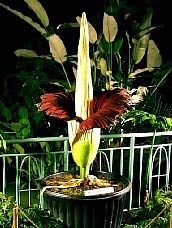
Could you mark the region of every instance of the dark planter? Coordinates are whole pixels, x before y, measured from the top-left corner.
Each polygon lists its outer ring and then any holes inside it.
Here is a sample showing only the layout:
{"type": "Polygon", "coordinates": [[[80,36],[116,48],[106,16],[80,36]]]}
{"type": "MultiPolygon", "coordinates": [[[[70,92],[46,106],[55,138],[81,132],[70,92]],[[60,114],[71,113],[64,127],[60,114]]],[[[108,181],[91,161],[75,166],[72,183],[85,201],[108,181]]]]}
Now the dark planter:
{"type": "MultiPolygon", "coordinates": [[[[94,173],[94,175],[102,173],[106,176],[112,178],[116,181],[120,182],[124,186],[122,190],[109,194],[105,195],[76,197],[57,193],[50,191],[47,189],[44,193],[44,208],[49,209],[52,215],[57,217],[61,217],[66,225],[70,228],[116,228],[120,227],[124,206],[126,195],[126,193],[130,191],[131,187],[130,181],[126,178],[122,176],[115,176],[111,173],[98,172],[94,173]]],[[[60,175],[60,173],[59,173],[48,176],[49,177],[56,175],[60,175]]]]}

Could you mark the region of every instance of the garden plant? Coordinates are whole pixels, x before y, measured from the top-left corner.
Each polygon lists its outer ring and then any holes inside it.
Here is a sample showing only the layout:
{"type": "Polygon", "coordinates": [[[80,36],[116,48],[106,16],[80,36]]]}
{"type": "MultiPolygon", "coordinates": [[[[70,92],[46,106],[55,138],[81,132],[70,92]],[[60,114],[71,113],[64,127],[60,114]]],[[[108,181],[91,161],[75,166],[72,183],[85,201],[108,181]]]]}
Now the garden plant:
{"type": "MultiPolygon", "coordinates": [[[[17,102],[6,101],[0,100],[2,120],[0,124],[0,131],[3,139],[16,138],[25,138],[39,135],[45,132],[51,136],[58,135],[69,135],[74,160],[80,168],[80,175],[84,178],[89,174],[89,167],[95,157],[100,140],[100,128],[105,128],[101,131],[106,133],[139,132],[171,130],[172,123],[171,118],[171,106],[163,100],[163,96],[159,96],[159,91],[171,73],[171,64],[163,64],[159,49],[151,37],[151,33],[158,28],[152,24],[153,11],[151,7],[147,8],[141,21],[134,21],[129,25],[132,19],[132,13],[123,8],[125,12],[125,20],[120,21],[121,17],[120,10],[122,5],[116,3],[102,14],[102,30],[98,33],[91,23],[88,22],[89,41],[91,62],[86,72],[91,73],[92,85],[95,90],[90,93],[90,99],[94,102],[87,103],[89,112],[85,114],[80,114],[79,104],[83,104],[80,98],[85,96],[78,95],[78,87],[82,89],[78,75],[84,75],[79,73],[79,68],[77,63],[81,60],[76,53],[73,56],[68,53],[63,41],[50,26],[48,16],[42,5],[36,0],[25,0],[29,7],[36,15],[40,21],[40,23],[35,22],[32,18],[0,2],[1,7],[16,15],[29,24],[40,33],[43,38],[49,45],[49,54],[37,54],[37,52],[30,49],[19,49],[14,52],[19,59],[19,66],[20,73],[16,76],[22,86],[19,86],[20,92],[17,98],[17,102]],[[130,111],[125,113],[123,108],[112,114],[112,111],[98,111],[94,116],[93,106],[100,108],[110,104],[117,95],[123,102],[130,111]],[[58,100],[58,106],[55,114],[46,104],[43,109],[48,112],[46,117],[43,112],[37,113],[37,109],[34,104],[39,101],[39,96],[48,92],[50,94],[42,96],[43,101],[39,105],[40,107],[50,98],[54,105],[58,100]],[[128,97],[130,96],[126,89],[132,93],[132,98],[142,102],[135,103],[135,107],[132,111],[128,104],[128,97]],[[82,154],[78,153],[79,148],[83,148],[82,154]],[[56,95],[49,91],[57,91],[56,95]],[[139,86],[140,81],[145,86],[139,86]],[[66,119],[68,123],[68,128],[66,128],[66,119]],[[102,118],[107,114],[108,118],[102,118]],[[91,140],[96,137],[97,141],[91,140]],[[119,120],[113,124],[115,119],[119,120]],[[68,72],[68,68],[73,69],[68,72]],[[114,90],[115,86],[119,88],[114,90]],[[56,128],[53,125],[61,127],[56,128]],[[89,149],[90,153],[86,153],[89,149]]],[[[81,16],[76,16],[77,23],[67,23],[61,24],[56,28],[59,33],[72,28],[75,34],[75,28],[79,29],[81,22],[81,16]]],[[[17,153],[23,153],[26,149],[18,145],[13,145],[13,150],[17,153]]],[[[4,152],[8,152],[4,140],[0,147],[4,152]]],[[[51,144],[50,147],[41,144],[41,150],[50,150],[51,144]]],[[[3,88],[7,88],[5,82],[3,88]]],[[[16,95],[19,90],[16,88],[16,95]]],[[[56,146],[60,149],[60,144],[56,146]]]]}

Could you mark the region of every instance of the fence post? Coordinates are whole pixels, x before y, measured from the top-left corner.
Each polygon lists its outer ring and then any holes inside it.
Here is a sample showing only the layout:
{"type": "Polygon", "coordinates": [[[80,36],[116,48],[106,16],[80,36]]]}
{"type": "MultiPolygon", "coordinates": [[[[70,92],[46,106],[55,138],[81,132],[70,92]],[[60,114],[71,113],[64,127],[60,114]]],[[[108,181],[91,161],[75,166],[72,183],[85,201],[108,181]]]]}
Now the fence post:
{"type": "Polygon", "coordinates": [[[64,171],[68,171],[68,170],[69,166],[68,168],[69,160],[69,147],[68,140],[64,141],[64,171]]]}
{"type": "Polygon", "coordinates": [[[18,228],[18,206],[19,205],[15,204],[13,210],[13,221],[12,228],[18,228]]]}
{"type": "MultiPolygon", "coordinates": [[[[130,147],[129,162],[129,178],[132,184],[133,180],[133,170],[134,158],[135,142],[135,135],[132,135],[130,139],[130,147]]],[[[131,190],[129,194],[130,194],[129,209],[130,211],[132,207],[132,187],[131,190]]]]}
{"type": "Polygon", "coordinates": [[[172,206],[171,204],[170,211],[170,228],[172,228],[172,206]]]}

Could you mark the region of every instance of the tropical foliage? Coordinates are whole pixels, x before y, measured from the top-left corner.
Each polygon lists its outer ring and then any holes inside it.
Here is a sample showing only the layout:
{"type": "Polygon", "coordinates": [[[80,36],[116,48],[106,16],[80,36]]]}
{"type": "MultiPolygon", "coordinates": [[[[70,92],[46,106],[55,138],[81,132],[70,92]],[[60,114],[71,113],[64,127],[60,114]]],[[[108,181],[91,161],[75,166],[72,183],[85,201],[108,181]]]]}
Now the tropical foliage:
{"type": "MultiPolygon", "coordinates": [[[[43,227],[49,228],[53,227],[57,228],[61,228],[65,227],[63,224],[62,220],[60,218],[56,218],[51,216],[49,211],[47,210],[40,209],[36,204],[35,207],[31,208],[24,208],[26,209],[20,208],[18,210],[18,221],[19,227],[25,227],[25,228],[30,227],[34,227],[45,228],[43,227]]],[[[13,210],[15,207],[15,203],[13,199],[13,197],[4,195],[4,194],[0,192],[0,226],[4,228],[8,228],[12,227],[13,219],[13,210]]]]}
{"type": "MultiPolygon", "coordinates": [[[[98,27],[98,22],[94,25],[88,22],[90,49],[91,67],[94,89],[98,91],[106,90],[116,86],[128,88],[132,91],[137,91],[138,85],[147,87],[149,92],[143,101],[150,96],[151,106],[149,101],[144,103],[144,111],[151,110],[152,114],[158,114],[150,107],[155,106],[156,110],[165,110],[161,115],[169,117],[171,108],[158,94],[158,88],[161,87],[171,72],[171,66],[163,65],[161,54],[155,42],[151,38],[151,33],[159,27],[157,26],[152,26],[153,10],[151,7],[145,8],[140,17],[136,17],[138,11],[135,7],[124,1],[110,1],[110,3],[105,5],[105,9],[102,13],[102,25],[98,27]]],[[[64,131],[65,125],[63,121],[55,120],[51,117],[47,117],[42,113],[37,114],[37,110],[34,104],[39,101],[39,96],[44,93],[54,91],[74,91],[77,65],[77,53],[68,53],[66,46],[69,40],[63,41],[61,37],[62,31],[75,33],[79,28],[81,17],[76,15],[76,22],[71,22],[58,25],[50,25],[50,18],[42,4],[38,0],[24,1],[26,5],[36,16],[38,20],[31,16],[27,15],[0,2],[0,7],[14,14],[34,28],[41,35],[40,40],[43,46],[49,46],[49,51],[42,50],[43,54],[38,54],[36,51],[31,49],[31,43],[28,48],[19,49],[14,52],[19,59],[18,72],[17,79],[20,87],[12,84],[12,88],[16,95],[13,101],[1,98],[1,107],[2,113],[1,130],[5,138],[17,137],[24,138],[41,135],[43,131],[47,136],[66,134],[68,130],[64,131]],[[54,122],[63,127],[53,128],[54,122]],[[13,110],[17,110],[14,115],[13,110]],[[9,130],[12,133],[8,134],[9,130]]],[[[1,86],[8,94],[8,88],[5,82],[1,86]]],[[[143,106],[139,105],[136,109],[141,111],[143,106]]],[[[6,93],[4,97],[8,97],[6,93]]]]}
{"type": "Polygon", "coordinates": [[[155,228],[166,227],[170,227],[170,209],[172,202],[172,191],[170,190],[166,191],[162,188],[158,190],[157,190],[152,198],[145,207],[141,208],[141,209],[130,211],[131,212],[125,214],[126,218],[125,216],[124,222],[126,224],[121,227],[125,228],[137,228],[150,227],[155,228]]]}
{"type": "MultiPolygon", "coordinates": [[[[88,23],[90,46],[91,67],[94,90],[99,91],[104,91],[116,87],[127,88],[133,92],[133,97],[143,100],[136,105],[134,110],[122,115],[114,129],[105,129],[105,133],[114,132],[126,132],[171,130],[171,105],[164,97],[163,85],[171,75],[171,62],[167,63],[162,60],[161,53],[151,35],[159,26],[152,26],[152,20],[154,15],[151,7],[145,8],[140,15],[136,14],[137,9],[131,5],[126,1],[109,1],[110,4],[106,6],[104,11],[101,16],[101,26],[97,26],[100,22],[88,23]],[[138,93],[139,86],[146,88],[146,94],[138,93]]],[[[66,45],[70,40],[63,41],[60,35],[70,29],[69,35],[78,31],[81,21],[81,17],[76,14],[76,22],[71,22],[58,25],[59,26],[50,24],[50,18],[43,6],[38,0],[23,0],[31,11],[30,17],[24,13],[10,7],[1,2],[0,7],[14,14],[34,28],[39,33],[41,38],[38,41],[39,50],[37,52],[33,47],[32,40],[22,49],[16,50],[14,54],[18,57],[17,72],[16,76],[11,75],[3,80],[0,86],[2,92],[0,103],[0,134],[2,135],[1,148],[1,153],[8,152],[5,143],[4,139],[23,138],[38,136],[44,136],[67,135],[66,123],[61,120],[49,116],[45,116],[43,112],[37,113],[37,109],[34,104],[38,102],[41,94],[52,92],[59,92],[71,94],[75,89],[75,84],[77,65],[77,57],[76,53],[68,53],[66,45]],[[49,48],[41,49],[47,45],[47,43],[49,48]]],[[[25,149],[16,145],[12,148],[15,153],[24,153],[25,149]]],[[[44,150],[47,152],[51,150],[51,146],[42,143],[39,149],[44,150]]],[[[85,125],[84,129],[89,127],[85,125]]],[[[56,148],[60,148],[59,144],[56,148]]]]}

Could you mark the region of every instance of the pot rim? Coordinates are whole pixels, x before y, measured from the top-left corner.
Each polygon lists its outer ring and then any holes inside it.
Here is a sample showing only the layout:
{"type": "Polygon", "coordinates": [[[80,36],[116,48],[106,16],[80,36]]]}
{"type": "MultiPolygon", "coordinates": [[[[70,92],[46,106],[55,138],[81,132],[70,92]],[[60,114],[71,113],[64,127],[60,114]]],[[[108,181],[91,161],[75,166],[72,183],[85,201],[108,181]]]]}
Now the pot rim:
{"type": "MultiPolygon", "coordinates": [[[[73,196],[61,193],[55,192],[53,192],[49,190],[44,186],[42,186],[43,184],[40,186],[42,193],[43,194],[56,197],[59,198],[75,200],[79,200],[83,201],[84,200],[86,201],[91,199],[92,200],[105,199],[117,197],[121,197],[132,189],[132,184],[128,178],[122,175],[116,175],[110,172],[98,171],[90,171],[90,175],[91,174],[97,175],[95,174],[101,174],[109,176],[115,180],[124,184],[124,188],[123,189],[119,191],[115,191],[114,193],[102,194],[100,196],[100,194],[92,196],[73,196]]],[[[77,175],[77,172],[67,171],[64,171],[60,172],[49,175],[42,179],[42,183],[44,182],[44,179],[58,175],[63,174],[68,174],[66,173],[72,174],[76,173],[77,175]]]]}

